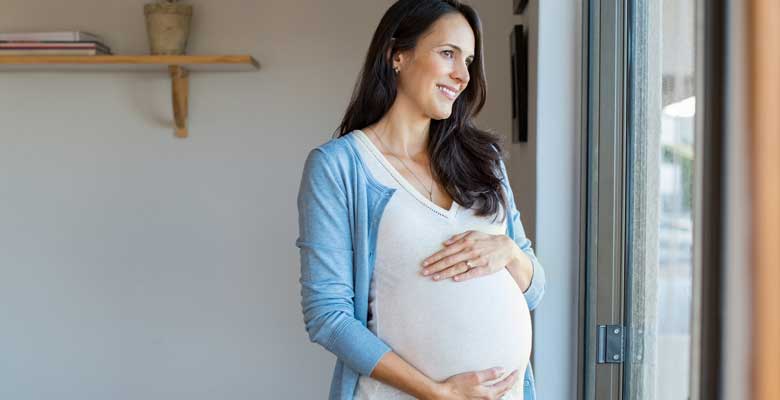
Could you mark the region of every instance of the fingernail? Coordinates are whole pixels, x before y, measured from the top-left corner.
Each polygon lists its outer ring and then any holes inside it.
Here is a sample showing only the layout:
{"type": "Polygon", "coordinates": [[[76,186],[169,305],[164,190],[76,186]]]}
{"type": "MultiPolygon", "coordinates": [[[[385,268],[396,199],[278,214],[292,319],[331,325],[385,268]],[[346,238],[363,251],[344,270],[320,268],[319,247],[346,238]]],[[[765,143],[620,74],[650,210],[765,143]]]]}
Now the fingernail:
{"type": "Polygon", "coordinates": [[[426,270],[423,270],[423,275],[426,276],[430,274],[430,271],[426,270]]]}
{"type": "Polygon", "coordinates": [[[427,266],[429,262],[427,260],[423,262],[423,266],[427,266]]]}
{"type": "Polygon", "coordinates": [[[436,280],[438,280],[439,279],[439,275],[434,275],[433,279],[436,280]]]}

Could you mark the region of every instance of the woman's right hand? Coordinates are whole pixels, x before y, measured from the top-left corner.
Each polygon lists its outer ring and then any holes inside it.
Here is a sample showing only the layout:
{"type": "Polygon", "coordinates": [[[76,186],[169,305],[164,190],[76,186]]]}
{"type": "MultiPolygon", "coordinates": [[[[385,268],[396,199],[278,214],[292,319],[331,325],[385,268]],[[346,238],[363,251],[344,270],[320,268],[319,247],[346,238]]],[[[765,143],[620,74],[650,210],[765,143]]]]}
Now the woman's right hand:
{"type": "Polygon", "coordinates": [[[492,368],[484,370],[464,373],[452,376],[439,384],[436,400],[499,400],[505,393],[511,389],[518,379],[519,372],[516,370],[500,381],[492,384],[485,383],[499,378],[503,373],[500,368],[492,368]]]}

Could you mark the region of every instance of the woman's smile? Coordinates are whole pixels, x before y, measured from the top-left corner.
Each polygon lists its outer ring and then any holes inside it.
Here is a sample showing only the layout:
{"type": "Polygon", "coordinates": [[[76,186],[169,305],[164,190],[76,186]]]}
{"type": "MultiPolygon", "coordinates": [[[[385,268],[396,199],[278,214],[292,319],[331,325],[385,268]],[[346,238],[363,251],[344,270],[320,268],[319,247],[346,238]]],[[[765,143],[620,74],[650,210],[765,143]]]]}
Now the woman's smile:
{"type": "Polygon", "coordinates": [[[458,92],[451,87],[442,85],[437,85],[437,89],[446,97],[450,100],[453,101],[457,98],[459,92],[458,92]]]}

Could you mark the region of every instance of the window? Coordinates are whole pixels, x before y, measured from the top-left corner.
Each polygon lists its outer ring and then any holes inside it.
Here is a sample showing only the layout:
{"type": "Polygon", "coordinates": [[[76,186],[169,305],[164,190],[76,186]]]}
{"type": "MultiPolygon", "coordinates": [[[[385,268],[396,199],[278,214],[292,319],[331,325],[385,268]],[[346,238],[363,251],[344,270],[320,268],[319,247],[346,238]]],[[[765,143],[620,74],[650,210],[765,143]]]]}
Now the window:
{"type": "MultiPolygon", "coordinates": [[[[701,383],[695,380],[708,367],[697,361],[703,346],[695,329],[716,326],[695,308],[703,301],[706,307],[716,304],[719,274],[697,275],[696,252],[702,249],[695,222],[705,219],[703,226],[719,226],[709,222],[718,207],[701,200],[702,181],[707,186],[718,171],[699,167],[702,148],[706,149],[708,165],[714,165],[710,155],[717,153],[717,146],[702,145],[701,110],[717,115],[708,102],[696,101],[705,86],[696,65],[703,65],[697,43],[714,28],[711,22],[704,32],[696,18],[709,18],[713,13],[701,13],[702,4],[718,7],[720,3],[695,0],[589,0],[585,17],[587,94],[584,103],[588,141],[584,149],[583,202],[583,277],[581,363],[580,398],[590,400],[630,399],[636,400],[693,398],[692,389],[701,383]],[[702,208],[710,210],[708,214],[701,214],[702,208]]],[[[718,234],[707,239],[707,243],[717,242],[718,234]]],[[[717,331],[714,340],[705,345],[717,345],[717,331]]],[[[712,252],[712,244],[703,249],[712,252]]]]}
{"type": "Polygon", "coordinates": [[[696,102],[695,93],[694,0],[633,0],[628,19],[632,45],[628,49],[632,62],[627,77],[628,92],[627,115],[629,123],[627,127],[629,161],[627,165],[627,211],[626,220],[631,240],[628,244],[626,301],[627,341],[626,391],[629,399],[688,399],[690,394],[692,278],[693,266],[693,206],[696,102]]]}

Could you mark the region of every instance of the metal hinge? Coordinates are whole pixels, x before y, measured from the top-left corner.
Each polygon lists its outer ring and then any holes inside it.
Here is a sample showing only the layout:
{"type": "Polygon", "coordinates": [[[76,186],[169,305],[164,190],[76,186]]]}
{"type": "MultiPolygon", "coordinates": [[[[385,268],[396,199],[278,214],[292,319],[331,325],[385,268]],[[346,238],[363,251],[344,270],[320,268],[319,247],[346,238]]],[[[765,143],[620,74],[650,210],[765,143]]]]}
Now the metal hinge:
{"type": "Polygon", "coordinates": [[[620,325],[599,325],[597,333],[597,364],[612,363],[622,363],[624,359],[624,327],[620,325]]]}

